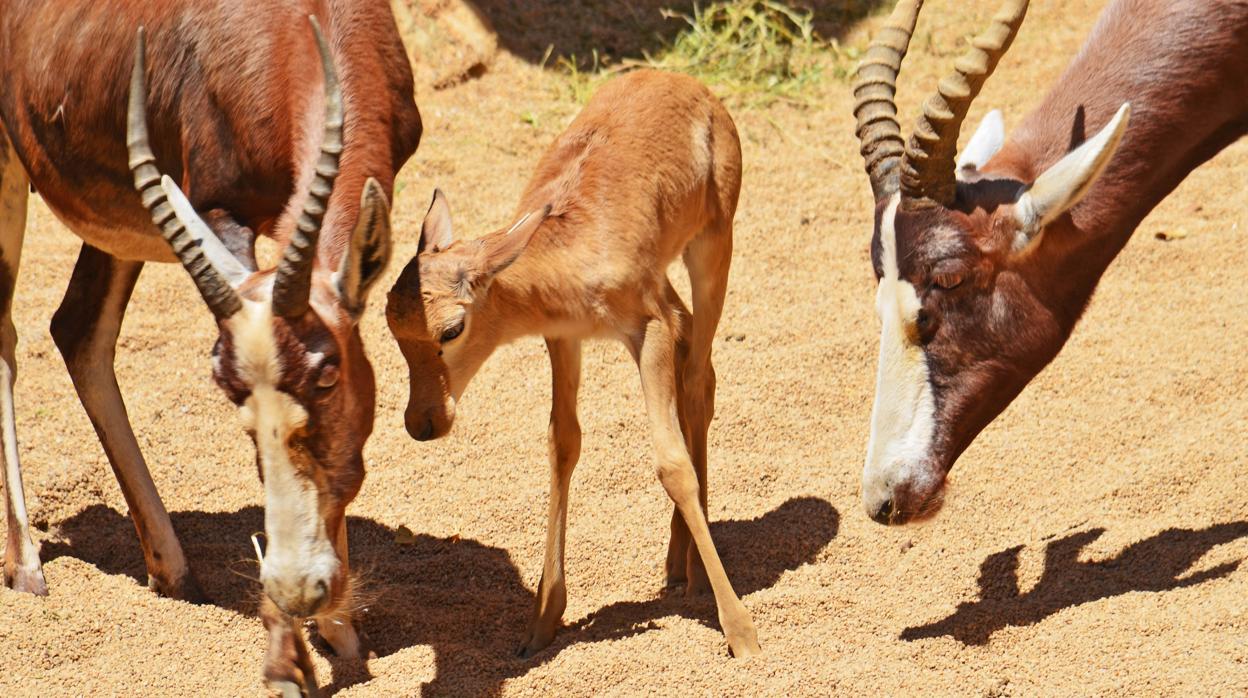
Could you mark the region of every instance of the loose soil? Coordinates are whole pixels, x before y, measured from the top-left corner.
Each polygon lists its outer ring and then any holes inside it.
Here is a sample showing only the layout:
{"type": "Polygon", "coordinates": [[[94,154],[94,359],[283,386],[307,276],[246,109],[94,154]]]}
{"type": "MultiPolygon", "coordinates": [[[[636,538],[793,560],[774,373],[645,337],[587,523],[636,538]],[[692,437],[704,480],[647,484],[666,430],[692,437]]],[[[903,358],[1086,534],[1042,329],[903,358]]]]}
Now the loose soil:
{"type": "MultiPolygon", "coordinates": [[[[720,396],[711,436],[710,501],[713,535],[759,632],[765,656],[746,662],[729,659],[710,599],[660,594],[671,504],[654,478],[636,370],[619,344],[591,344],[582,388],[583,456],[574,481],[569,529],[567,628],[532,661],[515,658],[540,572],[547,491],[546,434],[549,370],[540,339],[525,340],[500,351],[470,388],[449,438],[417,444],[401,429],[407,370],[387,331],[378,292],[362,324],[379,380],[377,428],[366,451],[369,474],[348,522],[353,561],[365,570],[372,601],[361,621],[377,656],[363,669],[316,654],[321,683],[341,695],[464,695],[1133,694],[1234,694],[1248,687],[1248,390],[1248,142],[1238,143],[1201,168],[1147,219],[1106,276],[1086,316],[1062,354],[972,446],[952,473],[948,506],[934,522],[889,530],[866,519],[857,497],[873,390],[877,333],[868,253],[870,196],[853,135],[848,87],[830,77],[809,106],[737,111],[746,164],[729,295],[715,350],[720,396]],[[416,535],[396,544],[400,525],[416,535]]],[[[250,443],[209,376],[214,327],[181,269],[151,264],[138,284],[118,350],[117,370],[138,438],[210,605],[190,605],[151,594],[126,506],[46,329],[80,245],[34,197],[14,317],[21,337],[17,402],[21,458],[52,595],[40,599],[0,589],[0,695],[258,695],[264,643],[249,535],[262,528],[262,496],[250,443]]],[[[396,253],[384,289],[414,251],[419,223],[434,185],[447,190],[462,234],[477,235],[504,224],[539,153],[577,112],[561,75],[503,52],[482,78],[417,96],[428,127],[420,150],[401,175],[395,211],[396,253]]],[[[1035,2],[1020,37],[973,109],[968,125],[996,106],[1015,125],[1076,51],[1103,3],[1098,0],[1035,2]]],[[[930,0],[899,88],[906,121],[951,62],[961,39],[981,26],[996,5],[930,0]]],[[[845,35],[846,45],[860,45],[878,16],[845,35]]]]}

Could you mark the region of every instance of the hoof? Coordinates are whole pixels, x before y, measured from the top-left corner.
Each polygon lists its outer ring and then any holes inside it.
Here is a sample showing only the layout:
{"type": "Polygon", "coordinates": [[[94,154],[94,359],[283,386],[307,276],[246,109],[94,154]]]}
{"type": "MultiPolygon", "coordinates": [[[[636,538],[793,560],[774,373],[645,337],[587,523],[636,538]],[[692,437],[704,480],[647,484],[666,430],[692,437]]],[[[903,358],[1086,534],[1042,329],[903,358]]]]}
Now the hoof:
{"type": "Polygon", "coordinates": [[[755,630],[751,626],[747,629],[733,634],[727,637],[730,652],[733,657],[739,659],[747,659],[751,657],[758,656],[762,654],[761,648],[758,642],[755,630]]]}
{"type": "Polygon", "coordinates": [[[550,645],[553,640],[553,635],[545,638],[535,635],[531,635],[519,648],[516,653],[517,657],[523,659],[529,659],[535,656],[550,645]]]}
{"type": "Polygon", "coordinates": [[[351,620],[318,619],[311,627],[315,631],[310,633],[310,640],[313,645],[341,659],[351,661],[365,660],[369,658],[367,638],[363,633],[357,631],[351,620]]]}
{"type": "Polygon", "coordinates": [[[276,692],[284,698],[318,698],[319,693],[315,687],[305,687],[292,680],[271,680],[267,682],[270,689],[276,692]]]}
{"type": "Polygon", "coordinates": [[[149,573],[149,587],[159,595],[169,598],[183,601],[194,604],[206,604],[211,602],[189,570],[176,581],[170,582],[161,581],[158,577],[149,573]]]}
{"type": "Polygon", "coordinates": [[[48,588],[40,566],[35,566],[34,568],[20,569],[15,570],[11,578],[5,580],[7,585],[15,591],[41,596],[48,596],[48,588]]]}

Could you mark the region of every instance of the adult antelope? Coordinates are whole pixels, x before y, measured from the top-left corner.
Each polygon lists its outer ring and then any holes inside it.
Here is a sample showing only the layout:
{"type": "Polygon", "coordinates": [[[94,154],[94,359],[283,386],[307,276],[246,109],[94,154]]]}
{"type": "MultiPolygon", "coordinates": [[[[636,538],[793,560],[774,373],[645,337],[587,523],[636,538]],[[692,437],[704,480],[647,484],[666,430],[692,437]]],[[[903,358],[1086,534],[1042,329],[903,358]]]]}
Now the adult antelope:
{"type": "Polygon", "coordinates": [[[946,473],[973,439],[1060,350],[1088,302],[1099,279],[1142,219],[1193,169],[1248,131],[1248,3],[1243,0],[1117,0],[1104,12],[1089,39],[1058,84],[1006,140],[999,112],[991,112],[956,161],[958,131],[971,103],[1011,43],[1027,11],[1027,0],[1009,0],[925,106],[908,146],[902,138],[893,101],[896,77],[923,1],[901,0],[881,34],[871,43],[855,82],[857,130],[876,203],[872,258],[878,285],[876,304],[883,325],[876,394],[862,488],[867,515],[882,523],[902,523],[936,513],[941,504],[946,473]]]}
{"type": "Polygon", "coordinates": [[[44,595],[47,590],[25,512],[15,438],[12,393],[15,333],[9,312],[23,239],[28,187],[33,184],[56,215],[85,242],[51,331],[125,495],[142,546],[151,585],[159,593],[186,600],[201,596],[133,434],[113,370],[114,349],[124,312],[144,261],[180,261],[218,323],[212,376],[233,403],[256,447],[258,469],[264,485],[267,550],[260,571],[266,595],[262,610],[271,638],[266,677],[314,687],[306,652],[288,615],[317,618],[324,636],[341,655],[355,655],[359,645],[349,617],[349,581],[344,509],[357,493],[364,475],[362,448],[373,424],[375,385],[357,326],[368,290],[389,258],[388,199],[395,173],[416,149],[421,131],[410,68],[385,0],[306,0],[243,4],[178,1],[113,3],[67,0],[55,3],[10,2],[0,6],[0,115],[4,123],[0,217],[0,296],[4,313],[0,345],[0,378],[8,523],[3,580],[16,589],[44,595]],[[286,247],[277,269],[256,270],[254,233],[269,236],[286,247]]]}
{"type": "Polygon", "coordinates": [[[411,436],[421,441],[444,436],[452,425],[456,403],[481,365],[499,345],[527,335],[545,336],[552,366],[553,400],[549,431],[551,486],[544,565],[533,617],[520,654],[530,656],[551,643],[566,605],[563,559],[568,487],[580,453],[581,433],[576,411],[583,339],[598,336],[621,339],[638,365],[657,458],[658,477],[675,504],[667,563],[668,584],[686,583],[690,592],[711,584],[722,627],[734,656],[750,656],[760,652],[749,613],[734,593],[713,544],[706,518],[706,435],[713,412],[715,378],[710,355],[726,289],[741,168],[740,142],[730,115],[702,84],[689,77],[637,70],[605,85],[543,156],[520,201],[514,225],[472,241],[454,240],[447,200],[437,191],[422,227],[419,249],[390,292],[386,317],[410,368],[410,395],[404,421],[411,436]],[[666,277],[666,266],[681,254],[691,279],[693,313],[689,313],[666,277]]]}

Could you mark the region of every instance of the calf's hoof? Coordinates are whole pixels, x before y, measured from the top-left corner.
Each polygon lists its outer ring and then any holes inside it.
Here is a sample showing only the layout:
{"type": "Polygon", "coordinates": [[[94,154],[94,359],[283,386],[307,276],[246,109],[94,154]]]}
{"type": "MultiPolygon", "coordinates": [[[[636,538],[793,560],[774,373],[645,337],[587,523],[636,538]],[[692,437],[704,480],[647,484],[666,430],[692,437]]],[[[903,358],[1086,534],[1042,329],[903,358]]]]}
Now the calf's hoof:
{"type": "Polygon", "coordinates": [[[726,637],[731,655],[739,660],[761,655],[762,651],[757,639],[756,632],[751,623],[745,627],[726,632],[726,637]]]}
{"type": "Polygon", "coordinates": [[[149,572],[149,588],[161,596],[194,604],[207,604],[209,600],[195,578],[189,571],[174,579],[164,575],[160,575],[149,572]]]}
{"type": "Polygon", "coordinates": [[[48,596],[48,590],[46,582],[40,566],[23,568],[19,567],[14,569],[12,573],[5,575],[5,585],[16,591],[41,596],[48,596]]]}
{"type": "Polygon", "coordinates": [[[546,631],[540,630],[530,630],[524,642],[517,651],[517,657],[524,659],[529,659],[548,647],[553,641],[555,633],[553,629],[546,631]]]}

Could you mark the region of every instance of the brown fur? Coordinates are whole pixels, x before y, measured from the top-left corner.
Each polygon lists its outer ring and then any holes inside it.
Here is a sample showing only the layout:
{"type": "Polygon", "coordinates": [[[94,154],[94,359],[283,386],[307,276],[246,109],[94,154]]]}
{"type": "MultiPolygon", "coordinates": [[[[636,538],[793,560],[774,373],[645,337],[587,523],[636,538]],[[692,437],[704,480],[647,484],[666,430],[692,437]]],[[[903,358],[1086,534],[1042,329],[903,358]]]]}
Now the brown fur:
{"type": "MultiPolygon", "coordinates": [[[[1059,352],[1089,301],[1102,274],[1143,218],[1193,169],[1248,131],[1248,2],[1219,0],[1117,0],[1104,12],[1078,56],[1042,103],[1023,120],[1001,149],[980,171],[970,171],[958,186],[956,205],[898,212],[896,226],[900,278],[911,282],[920,294],[922,339],[937,405],[936,429],[927,465],[944,476],[967,446],[1059,352]],[[1131,102],[1131,120],[1116,155],[1082,201],[1050,225],[1022,254],[1011,249],[1018,231],[1013,204],[1024,188],[1073,148],[1102,128],[1123,103],[1131,102]],[[963,282],[949,291],[935,284],[938,273],[953,269],[963,282]]],[[[893,498],[891,522],[907,521],[925,502],[893,498]]],[[[873,251],[877,276],[881,273],[879,216],[888,202],[879,201],[873,251]]]]}
{"type": "MultiPolygon", "coordinates": [[[[52,329],[130,505],[154,585],[160,592],[185,599],[199,594],[131,431],[114,377],[95,368],[111,365],[117,327],[142,262],[174,260],[133,188],[126,147],[127,88],[138,27],[145,27],[148,124],[157,167],[178,184],[212,229],[249,270],[255,270],[254,235],[266,235],[284,245],[291,236],[318,155],[324,111],[323,80],[308,16],[317,16],[325,30],[345,100],[345,146],[320,237],[309,313],[299,318],[274,318],[270,331],[276,339],[282,372],[279,390],[294,398],[308,414],[307,424],[291,439],[292,461],[307,465],[320,493],[320,512],[342,566],[330,596],[341,595],[348,577],[344,516],[364,477],[361,451],[373,425],[376,384],[356,326],[360,307],[348,307],[331,280],[355,234],[365,182],[372,177],[389,198],[396,172],[416,150],[422,129],[408,62],[386,0],[200,1],[192,0],[68,0],[52,3],[0,0],[0,116],[13,152],[53,212],[87,243],[52,329]],[[318,377],[330,369],[340,376],[330,388],[317,387],[318,377]],[[321,364],[311,365],[310,354],[324,354],[321,364]]],[[[222,321],[213,374],[231,400],[244,401],[249,387],[234,371],[232,329],[222,321]]],[[[267,303],[272,272],[256,272],[237,290],[243,297],[267,303]]],[[[388,224],[378,223],[368,244],[388,243],[388,224]]],[[[343,599],[330,598],[324,607],[333,612],[343,599]]],[[[388,212],[384,201],[367,213],[388,212]]]]}
{"type": "Polygon", "coordinates": [[[604,86],[541,158],[516,210],[521,223],[476,240],[453,241],[446,204],[436,198],[422,232],[422,252],[409,263],[391,291],[386,315],[410,367],[411,392],[405,420],[412,437],[423,440],[444,435],[452,424],[454,402],[495,347],[525,335],[544,335],[550,351],[554,384],[550,431],[551,495],[545,563],[532,623],[521,651],[527,657],[549,644],[557,628],[567,599],[561,562],[568,487],[581,447],[575,404],[580,372],[580,342],[594,336],[623,340],[638,361],[657,454],[660,480],[677,504],[668,563],[669,581],[713,586],[730,648],[739,656],[760,651],[748,613],[732,591],[710,539],[705,517],[705,435],[713,411],[714,377],[709,355],[723,300],[731,252],[731,230],[740,184],[740,147],[735,127],[724,107],[692,78],[642,70],[616,79],[604,86]],[[666,266],[682,253],[695,290],[692,318],[666,278],[666,266]],[[442,342],[447,332],[459,328],[463,334],[442,342]]]}

